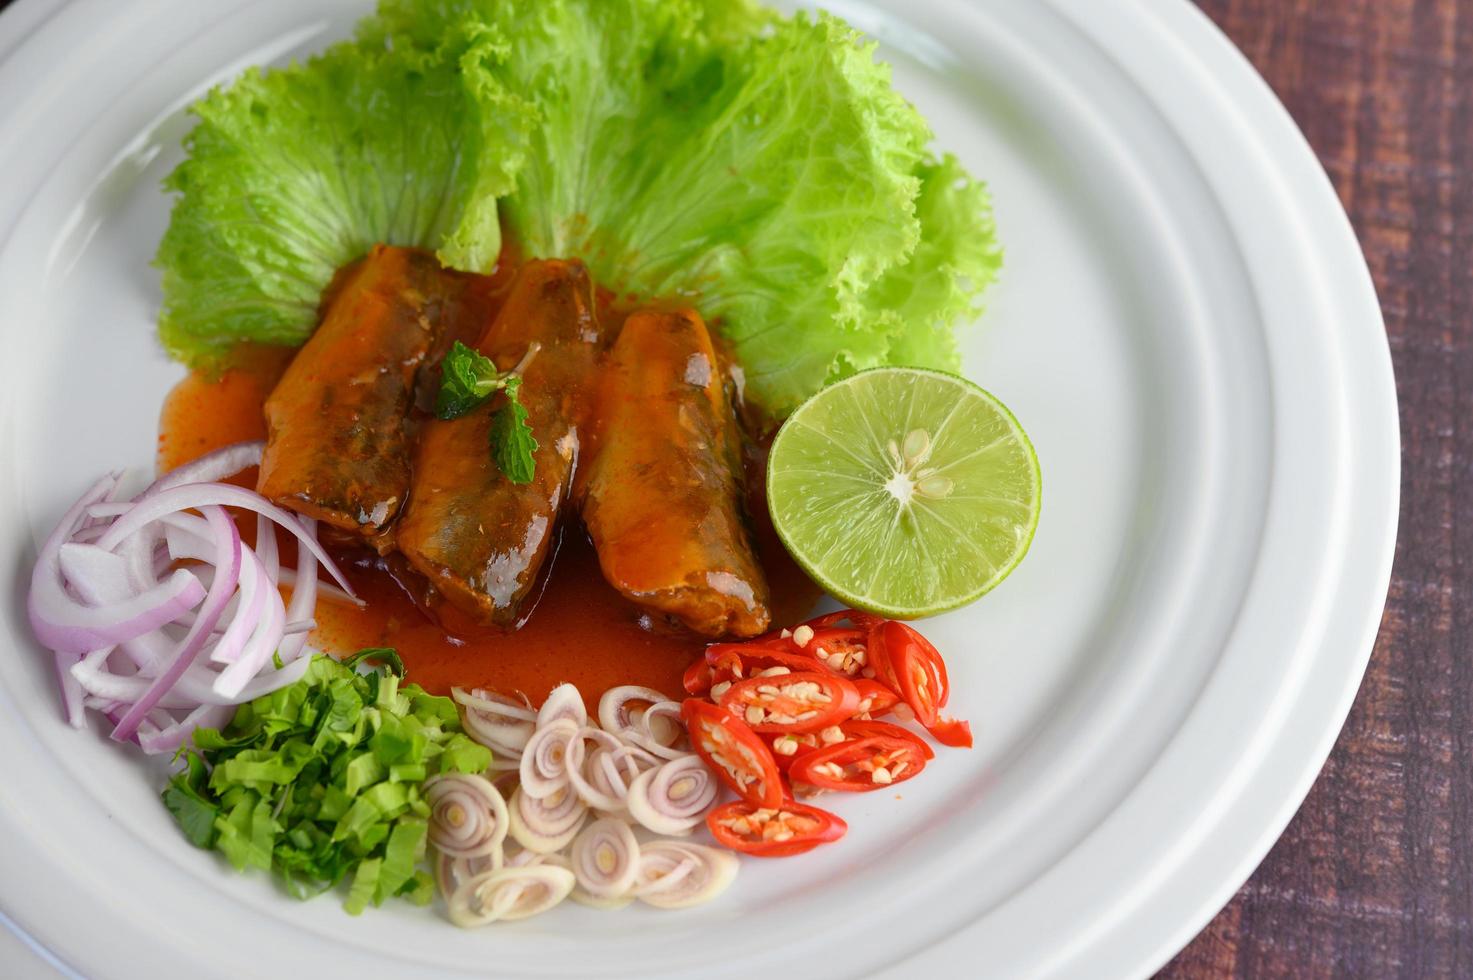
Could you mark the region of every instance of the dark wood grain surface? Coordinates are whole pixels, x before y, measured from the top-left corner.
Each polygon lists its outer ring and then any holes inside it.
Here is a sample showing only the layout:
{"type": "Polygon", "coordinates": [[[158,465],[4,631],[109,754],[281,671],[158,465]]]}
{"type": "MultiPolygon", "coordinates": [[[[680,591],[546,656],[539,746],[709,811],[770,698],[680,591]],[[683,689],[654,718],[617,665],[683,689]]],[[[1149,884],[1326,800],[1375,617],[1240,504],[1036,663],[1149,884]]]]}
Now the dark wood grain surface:
{"type": "Polygon", "coordinates": [[[1388,606],[1369,673],[1333,755],[1297,818],[1239,895],[1161,975],[1172,978],[1473,977],[1473,602],[1473,248],[1473,3],[1468,0],[1199,0],[1199,6],[1222,27],[1267,78],[1307,134],[1354,221],[1381,297],[1397,374],[1404,446],[1400,537],[1388,606]]]}
{"type": "Polygon", "coordinates": [[[1473,978],[1473,601],[1473,398],[1473,0],[1196,0],[1263,73],[1309,137],[1354,221],[1381,296],[1396,366],[1404,445],[1401,533],[1388,606],[1370,670],[1342,736],[1306,803],[1273,851],[1230,905],[1160,975],[1169,978],[1473,978]]]}

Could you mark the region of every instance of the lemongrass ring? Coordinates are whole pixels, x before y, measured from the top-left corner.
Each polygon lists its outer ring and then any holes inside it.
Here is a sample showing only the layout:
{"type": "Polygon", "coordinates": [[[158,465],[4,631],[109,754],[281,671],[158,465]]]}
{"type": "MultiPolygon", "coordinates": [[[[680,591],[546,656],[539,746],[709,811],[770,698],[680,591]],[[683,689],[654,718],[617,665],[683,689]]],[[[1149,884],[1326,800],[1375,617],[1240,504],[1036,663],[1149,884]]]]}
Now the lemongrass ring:
{"type": "Polygon", "coordinates": [[[712,773],[696,755],[687,755],[641,774],[630,784],[626,802],[631,817],[647,829],[660,834],[675,835],[688,833],[704,820],[705,815],[718,800],[718,787],[712,773]]]}
{"type": "Polygon", "coordinates": [[[447,900],[468,880],[489,871],[498,870],[505,865],[504,850],[499,847],[490,854],[471,858],[460,858],[441,852],[437,853],[435,863],[435,875],[437,884],[441,893],[447,900]]]}
{"type": "Polygon", "coordinates": [[[509,832],[510,822],[508,807],[503,797],[490,781],[479,775],[452,773],[434,777],[426,783],[425,798],[431,809],[429,840],[441,853],[460,858],[491,856],[499,852],[509,832]]]}
{"type": "Polygon", "coordinates": [[[564,683],[553,689],[539,710],[537,716],[537,729],[544,728],[559,720],[570,720],[578,729],[588,724],[588,715],[581,694],[573,684],[564,683]]]}
{"type": "Polygon", "coordinates": [[[655,907],[669,909],[690,907],[710,901],[726,890],[735,878],[739,865],[736,854],[703,845],[669,841],[654,841],[643,846],[641,856],[641,865],[635,892],[640,900],[655,907]]]}
{"type": "Polygon", "coordinates": [[[681,715],[681,704],[673,701],[661,701],[651,705],[642,712],[635,722],[635,727],[627,735],[627,740],[662,759],[673,760],[690,752],[690,743],[681,715]]]}
{"type": "Polygon", "coordinates": [[[569,786],[567,756],[570,743],[578,734],[579,728],[571,719],[559,718],[544,727],[539,726],[527,743],[519,764],[519,773],[522,792],[540,799],[569,786]]]}
{"type": "Polygon", "coordinates": [[[468,692],[460,688],[451,688],[452,697],[461,708],[463,726],[467,734],[476,741],[492,749],[494,755],[519,757],[536,728],[536,714],[525,701],[519,702],[507,696],[479,689],[468,692]]]}
{"type": "Polygon", "coordinates": [[[591,896],[602,898],[617,898],[627,893],[632,887],[639,869],[640,846],[628,824],[619,819],[603,818],[588,824],[574,840],[571,852],[571,865],[580,887],[591,896]]]}
{"type": "Polygon", "coordinates": [[[629,704],[636,703],[654,704],[670,700],[667,695],[647,687],[632,685],[625,685],[609,689],[603,694],[599,701],[598,716],[600,725],[608,732],[622,738],[625,732],[633,726],[629,704]]]}
{"type": "Polygon", "coordinates": [[[498,869],[473,877],[454,892],[448,901],[449,917],[453,923],[464,928],[475,927],[499,920],[514,921],[541,914],[561,903],[573,890],[576,878],[571,871],[555,866],[540,864],[524,867],[498,869]]]}
{"type": "Polygon", "coordinates": [[[545,854],[560,850],[574,839],[589,810],[569,785],[546,798],[531,797],[522,786],[514,793],[508,809],[510,814],[509,826],[510,836],[526,849],[545,854]]]}
{"type": "Polygon", "coordinates": [[[567,747],[565,769],[571,785],[583,801],[591,807],[606,810],[617,810],[623,806],[622,795],[618,795],[612,787],[604,788],[593,785],[588,774],[597,770],[590,766],[591,754],[586,746],[588,742],[599,743],[594,752],[605,752],[617,748],[622,744],[615,737],[595,727],[584,726],[570,741],[567,747]]]}

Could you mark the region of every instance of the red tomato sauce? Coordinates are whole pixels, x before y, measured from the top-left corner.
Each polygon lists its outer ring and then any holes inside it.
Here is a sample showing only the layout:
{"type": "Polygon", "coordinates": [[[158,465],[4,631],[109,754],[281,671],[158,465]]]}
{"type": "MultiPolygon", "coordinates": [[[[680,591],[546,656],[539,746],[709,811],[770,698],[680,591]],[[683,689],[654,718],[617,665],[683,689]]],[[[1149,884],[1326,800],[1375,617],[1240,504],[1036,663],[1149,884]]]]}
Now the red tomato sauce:
{"type": "MultiPolygon", "coordinates": [[[[627,684],[646,685],[678,698],[682,672],[705,648],[700,638],[655,627],[602,579],[595,553],[580,524],[569,521],[541,598],[525,627],[509,635],[456,627],[454,636],[426,615],[381,560],[358,548],[328,544],[366,605],[363,609],[319,599],[313,644],[337,655],[372,646],[396,647],[405,662],[409,679],[440,695],[454,686],[483,687],[508,693],[523,692],[537,704],[560,682],[573,682],[590,702],[611,687],[627,684]]],[[[161,413],[157,462],[162,472],[227,444],[266,437],[262,406],[293,353],[277,348],[243,348],[219,378],[190,375],[168,395],[161,413]]],[[[766,515],[761,474],[764,452],[748,461],[756,545],[771,587],[774,624],[791,624],[806,617],[822,593],[785,553],[766,515]]],[[[295,549],[282,540],[282,560],[289,567],[295,560],[295,549]]],[[[257,472],[253,468],[235,481],[253,487],[257,472]]]]}

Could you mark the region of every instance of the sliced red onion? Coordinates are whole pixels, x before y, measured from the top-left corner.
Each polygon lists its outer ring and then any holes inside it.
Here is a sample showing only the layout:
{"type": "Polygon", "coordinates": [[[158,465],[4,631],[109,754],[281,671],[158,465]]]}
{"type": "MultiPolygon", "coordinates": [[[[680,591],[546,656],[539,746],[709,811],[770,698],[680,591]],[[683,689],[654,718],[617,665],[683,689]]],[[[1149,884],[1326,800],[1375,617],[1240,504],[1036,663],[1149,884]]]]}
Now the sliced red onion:
{"type": "Polygon", "coordinates": [[[718,798],[718,786],[709,768],[696,755],[688,755],[641,774],[629,786],[627,805],[630,816],[652,832],[667,835],[682,835],[690,832],[701,823],[718,798]]]}
{"type": "Polygon", "coordinates": [[[259,461],[260,446],[231,447],[163,477],[142,496],[122,502],[116,474],[101,479],[73,506],[39,550],[27,607],[36,634],[54,653],[68,717],[75,725],[85,709],[101,710],[115,722],[114,739],[135,739],[149,752],[173,751],[201,724],[222,724],[230,707],[300,679],[308,665],[296,665],[314,619],[319,563],[347,588],[347,582],[316,541],[314,522],[299,519],[240,486],[204,483],[259,461]],[[276,523],[301,541],[291,608],[282,600],[276,523]],[[225,506],[245,508],[257,515],[257,549],[245,547],[225,506]],[[173,567],[181,559],[192,563],[187,569],[173,567]]]}
{"type": "MultiPolygon", "coordinates": [[[[347,605],[362,609],[367,605],[363,599],[351,595],[334,585],[323,583],[319,579],[316,586],[317,598],[343,605],[347,605]]],[[[279,584],[295,589],[298,583],[298,575],[294,570],[284,569],[279,573],[279,584]]],[[[314,559],[313,564],[313,574],[316,575],[316,563],[314,559]]],[[[308,519],[304,518],[302,524],[307,525],[308,519]]]]}
{"type": "MultiPolygon", "coordinates": [[[[186,669],[169,693],[160,699],[157,706],[170,709],[182,707],[191,708],[197,705],[229,706],[254,699],[296,682],[304,676],[310,661],[300,659],[280,669],[264,673],[255,678],[234,698],[224,698],[213,690],[216,673],[196,664],[186,669]]],[[[152,680],[143,674],[125,675],[105,669],[85,658],[70,668],[70,674],[86,694],[118,702],[131,703],[142,697],[152,680]]]]}
{"type": "Polygon", "coordinates": [[[99,546],[110,549],[147,525],[163,517],[181,510],[197,509],[210,505],[235,507],[266,516],[298,538],[299,543],[308,548],[345,591],[352,595],[352,588],[336,564],[318,542],[315,536],[306,530],[296,516],[251,491],[228,484],[210,483],[175,486],[138,499],[135,506],[117,519],[97,542],[99,546]]]}
{"type": "MultiPolygon", "coordinates": [[[[236,525],[219,506],[207,506],[203,508],[204,518],[217,538],[218,546],[215,562],[216,575],[195,622],[182,642],[171,664],[156,679],[145,694],[124,713],[111,735],[114,740],[121,741],[131,739],[137,731],[140,722],[196,658],[208,640],[238,582],[242,558],[242,545],[236,525]]],[[[109,539],[106,533],[99,542],[109,539]]]]}
{"type": "Polygon", "coordinates": [[[280,591],[269,582],[265,582],[266,572],[260,559],[253,552],[247,554],[248,561],[254,564],[258,575],[264,584],[264,610],[251,636],[235,661],[226,666],[214,683],[215,691],[225,697],[237,697],[246,684],[270,663],[283,639],[286,620],[285,606],[280,591]]]}
{"type": "Polygon", "coordinates": [[[510,836],[527,850],[545,854],[561,850],[573,840],[587,815],[589,809],[568,786],[543,799],[527,795],[523,786],[518,788],[509,804],[509,824],[510,836]]]}
{"type": "Polygon", "coordinates": [[[569,745],[578,733],[578,727],[570,718],[560,717],[546,725],[540,724],[526,744],[519,765],[521,792],[531,797],[543,798],[567,789],[569,785],[567,756],[569,745]]]}
{"type": "Polygon", "coordinates": [[[85,695],[82,687],[72,675],[72,670],[81,659],[78,655],[56,652],[54,656],[54,663],[62,693],[63,706],[66,719],[71,726],[79,729],[85,726],[85,695]]]}
{"type": "Polygon", "coordinates": [[[559,719],[568,719],[579,729],[588,723],[587,712],[581,694],[574,685],[565,683],[553,689],[539,710],[537,716],[537,725],[539,729],[546,728],[559,719]]]}
{"type": "Polygon", "coordinates": [[[506,802],[490,781],[481,776],[454,773],[435,777],[425,784],[425,797],[431,809],[429,839],[440,853],[456,858],[488,858],[499,866],[502,847],[508,833],[510,821],[506,802]]]}
{"type": "Polygon", "coordinates": [[[494,870],[472,878],[455,891],[448,901],[449,918],[460,927],[475,927],[499,920],[513,921],[530,917],[546,911],[561,903],[573,890],[576,878],[571,871],[551,865],[541,864],[531,866],[494,870]]]}
{"type": "MultiPolygon", "coordinates": [[[[319,589],[318,562],[307,550],[299,548],[297,569],[292,590],[292,602],[285,612],[290,624],[310,616],[315,608],[319,589]]],[[[288,635],[281,643],[278,649],[279,659],[284,663],[290,663],[300,656],[306,644],[306,631],[296,631],[287,628],[288,635]]],[[[316,530],[316,520],[303,517],[301,521],[304,529],[315,536],[316,530]]],[[[271,526],[265,533],[275,542],[275,529],[271,526]]]]}
{"type": "Polygon", "coordinates": [[[640,863],[640,846],[629,826],[620,819],[602,818],[587,825],[573,841],[570,861],[579,887],[590,896],[606,899],[621,898],[633,887],[640,863]]]}
{"type": "Polygon", "coordinates": [[[197,727],[220,728],[227,724],[235,709],[228,706],[200,705],[179,721],[138,736],[140,747],[148,754],[172,754],[185,744],[197,727]]]}
{"type": "Polygon", "coordinates": [[[187,484],[210,483],[226,479],[252,466],[257,466],[261,463],[265,446],[265,441],[249,441],[223,447],[182,465],[160,477],[143,492],[140,497],[150,496],[160,491],[187,484]]]}
{"type": "Polygon", "coordinates": [[[257,514],[256,519],[256,537],[254,550],[266,571],[266,577],[273,582],[279,582],[280,560],[274,526],[264,515],[257,514]]]}
{"type": "MultiPolygon", "coordinates": [[[[195,574],[180,568],[162,583],[119,602],[98,606],[81,603],[67,594],[60,550],[42,552],[34,572],[28,606],[30,622],[37,639],[55,652],[81,654],[126,641],[159,628],[194,608],[206,596],[206,589],[195,574]]],[[[75,545],[79,549],[94,549],[96,545],[75,545]]]]}
{"type": "Polygon", "coordinates": [[[655,841],[643,845],[634,893],[641,901],[653,906],[667,909],[686,908],[709,901],[723,892],[735,878],[739,865],[736,855],[728,851],[691,843],[670,841],[655,841]]]}
{"type": "Polygon", "coordinates": [[[503,851],[499,848],[491,854],[472,858],[457,858],[439,851],[435,856],[435,878],[441,894],[448,900],[460,886],[474,877],[499,869],[504,866],[503,851]]]}

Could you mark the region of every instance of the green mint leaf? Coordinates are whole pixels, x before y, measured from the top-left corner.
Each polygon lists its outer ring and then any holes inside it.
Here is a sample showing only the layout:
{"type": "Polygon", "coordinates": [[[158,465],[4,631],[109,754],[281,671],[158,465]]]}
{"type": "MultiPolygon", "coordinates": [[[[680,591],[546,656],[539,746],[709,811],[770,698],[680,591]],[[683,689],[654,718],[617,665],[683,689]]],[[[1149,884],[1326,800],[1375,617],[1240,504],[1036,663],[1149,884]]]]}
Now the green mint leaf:
{"type": "Polygon", "coordinates": [[[435,415],[442,420],[453,420],[473,410],[506,385],[506,376],[499,372],[491,360],[457,340],[443,360],[441,366],[441,384],[436,398],[435,415]]]}
{"type": "Polygon", "coordinates": [[[490,437],[492,456],[498,467],[514,484],[526,484],[532,481],[535,471],[534,455],[539,446],[527,421],[529,413],[519,400],[520,377],[508,378],[505,389],[506,400],[493,419],[490,437]]]}

